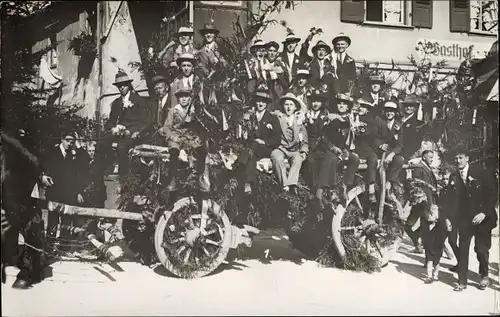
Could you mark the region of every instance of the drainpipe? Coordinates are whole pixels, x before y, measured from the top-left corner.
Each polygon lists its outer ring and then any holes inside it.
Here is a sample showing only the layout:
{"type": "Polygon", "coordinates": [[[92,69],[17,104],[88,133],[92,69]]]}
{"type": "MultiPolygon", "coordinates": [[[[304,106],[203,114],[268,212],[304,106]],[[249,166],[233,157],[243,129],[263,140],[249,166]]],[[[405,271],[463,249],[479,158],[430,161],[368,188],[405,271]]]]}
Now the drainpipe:
{"type": "Polygon", "coordinates": [[[98,139],[100,135],[101,117],[101,104],[102,82],[102,44],[101,40],[102,32],[102,1],[97,1],[97,25],[96,29],[97,37],[96,35],[97,47],[97,100],[96,105],[95,118],[99,128],[96,132],[96,136],[98,139]]]}

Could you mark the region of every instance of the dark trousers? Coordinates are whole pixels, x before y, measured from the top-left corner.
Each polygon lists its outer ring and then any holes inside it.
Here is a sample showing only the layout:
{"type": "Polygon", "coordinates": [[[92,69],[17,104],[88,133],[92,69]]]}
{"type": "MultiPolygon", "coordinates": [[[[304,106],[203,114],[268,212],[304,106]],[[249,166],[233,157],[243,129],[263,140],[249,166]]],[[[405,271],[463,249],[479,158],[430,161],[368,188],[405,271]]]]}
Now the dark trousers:
{"type": "MultiPolygon", "coordinates": [[[[349,186],[353,185],[356,172],[360,162],[359,158],[356,153],[350,152],[347,160],[343,160],[342,163],[346,165],[347,167],[343,175],[343,181],[345,185],[349,186]]],[[[335,172],[335,176],[336,178],[336,174],[335,172]]]]}
{"type": "Polygon", "coordinates": [[[395,182],[398,181],[398,178],[404,164],[404,159],[403,157],[399,155],[395,155],[392,160],[387,169],[386,180],[391,182],[395,182]]]}
{"type": "Polygon", "coordinates": [[[237,161],[237,167],[236,171],[238,179],[241,184],[248,183],[252,183],[256,181],[257,165],[257,161],[263,158],[269,158],[271,154],[272,149],[265,145],[259,144],[255,142],[251,142],[248,148],[244,149],[240,154],[237,161]]]}
{"type": "Polygon", "coordinates": [[[131,139],[119,138],[109,134],[103,137],[97,142],[95,150],[95,163],[98,167],[98,171],[100,175],[104,176],[104,172],[107,167],[112,163],[114,158],[111,151],[113,142],[117,142],[117,148],[116,150],[119,167],[118,172],[121,179],[128,173],[129,169],[129,164],[128,151],[133,147],[138,144],[138,139],[131,139]]]}
{"type": "Polygon", "coordinates": [[[374,151],[362,151],[359,155],[360,158],[366,160],[367,168],[366,172],[364,174],[364,180],[367,185],[373,184],[376,182],[378,157],[374,151]]]}
{"type": "Polygon", "coordinates": [[[326,150],[317,149],[309,154],[306,160],[306,174],[309,184],[310,188],[315,189],[321,188],[325,188],[329,187],[333,185],[331,180],[336,180],[336,175],[338,157],[330,151],[326,150]]]}
{"type": "Polygon", "coordinates": [[[421,217],[422,215],[422,210],[416,206],[413,206],[411,209],[410,214],[407,219],[406,222],[405,226],[405,230],[407,234],[410,238],[412,242],[415,247],[418,246],[418,240],[421,236],[421,226],[413,232],[412,228],[421,217]]]}
{"type": "Polygon", "coordinates": [[[458,230],[454,224],[452,222],[452,231],[450,232],[448,232],[448,241],[452,249],[456,259],[457,259],[458,262],[459,256],[458,237],[458,230]]]}
{"type": "Polygon", "coordinates": [[[479,273],[482,278],[488,276],[489,268],[489,251],[491,247],[491,230],[484,230],[484,229],[470,226],[459,227],[459,247],[458,270],[459,284],[467,284],[467,277],[469,262],[469,250],[472,236],[475,238],[475,243],[474,250],[476,253],[477,258],[479,262],[479,273]]]}

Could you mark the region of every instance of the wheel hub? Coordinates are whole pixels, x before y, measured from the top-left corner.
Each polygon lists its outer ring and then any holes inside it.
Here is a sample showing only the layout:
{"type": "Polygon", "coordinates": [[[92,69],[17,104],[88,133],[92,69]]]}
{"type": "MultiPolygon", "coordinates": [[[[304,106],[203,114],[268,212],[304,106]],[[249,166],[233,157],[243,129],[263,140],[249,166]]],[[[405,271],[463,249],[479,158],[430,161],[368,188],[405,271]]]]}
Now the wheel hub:
{"type": "Polygon", "coordinates": [[[201,232],[200,228],[196,227],[186,232],[186,243],[191,247],[193,247],[194,243],[198,237],[199,237],[201,232]]]}

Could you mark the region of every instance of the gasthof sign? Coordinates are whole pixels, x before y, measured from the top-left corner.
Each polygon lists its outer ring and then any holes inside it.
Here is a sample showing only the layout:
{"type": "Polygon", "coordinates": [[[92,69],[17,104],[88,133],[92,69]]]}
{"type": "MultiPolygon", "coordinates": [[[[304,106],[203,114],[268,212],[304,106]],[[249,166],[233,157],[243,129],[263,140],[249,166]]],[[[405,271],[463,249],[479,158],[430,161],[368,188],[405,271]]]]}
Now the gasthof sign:
{"type": "MultiPolygon", "coordinates": [[[[492,44],[488,43],[479,43],[460,41],[441,40],[431,39],[418,39],[417,46],[421,44],[430,46],[432,49],[429,57],[432,59],[439,60],[456,61],[458,62],[463,61],[470,53],[472,58],[484,58],[487,54],[492,44]]],[[[422,50],[418,51],[422,53],[422,50]]]]}

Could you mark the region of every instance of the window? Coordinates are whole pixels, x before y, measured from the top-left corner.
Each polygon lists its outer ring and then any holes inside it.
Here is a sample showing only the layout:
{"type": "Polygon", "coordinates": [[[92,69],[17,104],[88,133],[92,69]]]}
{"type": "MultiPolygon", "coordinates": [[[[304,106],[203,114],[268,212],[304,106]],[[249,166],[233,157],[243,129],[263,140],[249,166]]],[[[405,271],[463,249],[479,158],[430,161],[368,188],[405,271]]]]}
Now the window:
{"type": "Polygon", "coordinates": [[[243,5],[243,1],[200,1],[201,4],[217,5],[228,6],[241,6],[243,5]]]}
{"type": "Polygon", "coordinates": [[[470,5],[470,31],[475,32],[481,32],[488,33],[497,34],[498,30],[498,0],[471,0],[470,5]]]}
{"type": "Polygon", "coordinates": [[[422,28],[432,28],[432,0],[368,0],[364,1],[356,0],[343,0],[341,3],[341,21],[346,22],[374,24],[405,27],[412,26],[422,28]]]}
{"type": "Polygon", "coordinates": [[[392,24],[411,25],[410,20],[411,7],[409,1],[403,0],[396,1],[390,0],[371,0],[366,2],[366,15],[365,20],[372,22],[379,22],[383,23],[392,24]]]}

